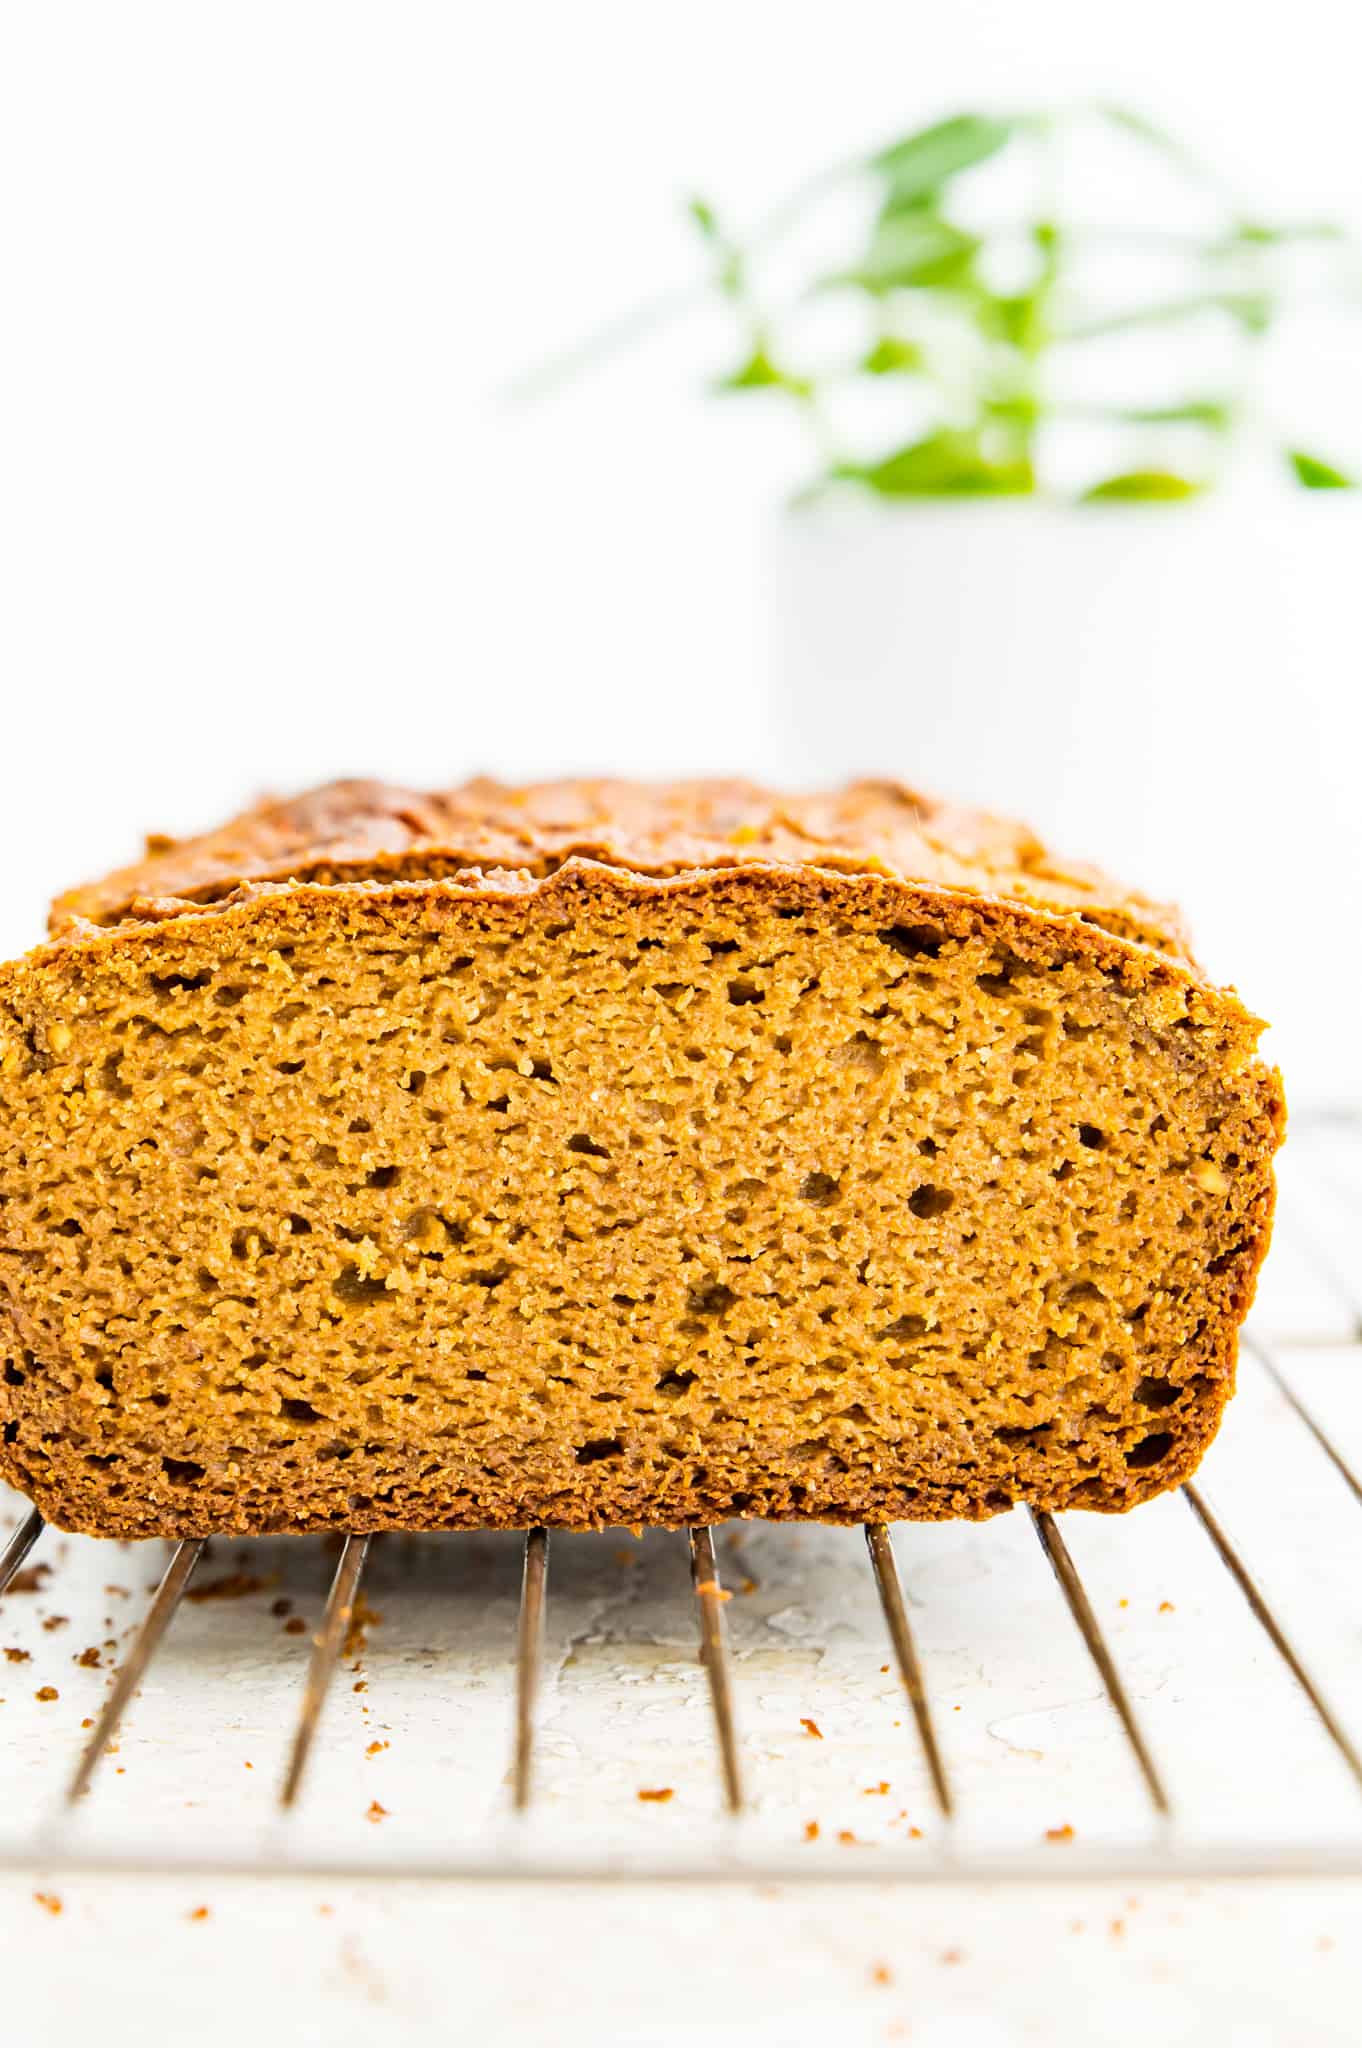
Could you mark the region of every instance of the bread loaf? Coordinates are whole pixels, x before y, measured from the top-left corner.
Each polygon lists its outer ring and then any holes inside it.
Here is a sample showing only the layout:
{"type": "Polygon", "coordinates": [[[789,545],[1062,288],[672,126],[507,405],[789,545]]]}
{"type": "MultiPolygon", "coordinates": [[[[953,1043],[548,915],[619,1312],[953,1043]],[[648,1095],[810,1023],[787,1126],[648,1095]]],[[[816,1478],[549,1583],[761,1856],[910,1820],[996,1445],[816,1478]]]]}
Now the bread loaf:
{"type": "Polygon", "coordinates": [[[151,841],[144,862],[60,900],[50,942],[0,971],[0,1471],[62,1527],[110,1535],[706,1522],[732,1515],[834,1519],[983,1516],[1016,1504],[1123,1510],[1192,1472],[1232,1392],[1237,1336],[1268,1236],[1282,1109],[1278,1078],[1253,1057],[1259,1023],[1197,968],[1173,913],[1052,857],[1024,828],[880,783],[798,799],[740,785],[476,785],[435,796],[348,783],[257,809],[200,841],[151,841]]]}

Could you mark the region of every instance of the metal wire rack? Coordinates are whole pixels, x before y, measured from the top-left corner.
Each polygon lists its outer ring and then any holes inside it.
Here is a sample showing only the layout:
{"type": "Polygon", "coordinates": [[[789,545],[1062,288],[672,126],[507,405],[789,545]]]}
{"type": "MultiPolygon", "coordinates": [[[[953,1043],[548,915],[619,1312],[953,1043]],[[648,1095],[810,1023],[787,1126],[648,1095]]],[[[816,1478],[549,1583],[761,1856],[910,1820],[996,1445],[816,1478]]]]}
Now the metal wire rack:
{"type": "MultiPolygon", "coordinates": [[[[395,1658],[354,1651],[374,1617],[364,1597],[375,1541],[354,1534],[341,1541],[268,1818],[257,1795],[246,1831],[183,1820],[187,1789],[220,1789],[220,1738],[180,1743],[176,1724],[213,1715],[215,1690],[229,1724],[270,1736],[277,1713],[236,1717],[221,1661],[183,1658],[152,1698],[157,1652],[187,1601],[211,1628],[228,1581],[203,1582],[204,1541],[175,1544],[145,1612],[109,1671],[96,1645],[73,1660],[107,1689],[74,1754],[43,1712],[61,1693],[41,1686],[6,1746],[11,1784],[39,1780],[0,1837],[0,1865],[445,1872],[482,1875],[927,1877],[1122,1871],[1131,1874],[1362,1870],[1362,1600],[1352,1569],[1362,1528],[1362,1294],[1354,1291],[1350,1248],[1362,1221],[1362,1122],[1338,1116],[1304,1124],[1285,1156],[1280,1230],[1245,1346],[1244,1390],[1195,1485],[1120,1521],[1022,1512],[981,1528],[862,1532],[881,1635],[853,1582],[845,1532],[738,1531],[726,1537],[740,1596],[759,1587],[743,1566],[752,1541],[796,1605],[754,1609],[730,1645],[734,1590],[712,1528],[688,1531],[691,1602],[713,1750],[705,1796],[693,1698],[661,1711],[666,1755],[689,1808],[684,1827],[640,1836],[627,1782],[640,1768],[621,1695],[646,1683],[648,1573],[625,1628],[596,1627],[611,1611],[597,1599],[581,1626],[581,1572],[573,1585],[552,1688],[561,1705],[581,1669],[574,1725],[543,1753],[551,1537],[535,1527],[520,1544],[518,1610],[507,1612],[505,1547],[472,1685],[460,1680],[457,1642],[395,1658]],[[322,1796],[357,1818],[355,1742],[411,1684],[414,1659],[426,1676],[408,1716],[407,1813],[424,1824],[390,1844],[349,1826],[307,1833],[313,1770],[339,1672],[352,1668],[366,1724],[337,1735],[322,1796]],[[125,1727],[155,1720],[142,1761],[157,1777],[148,1812],[127,1801],[91,1827],[125,1727]],[[1195,1580],[1190,1629],[1160,1642],[1145,1600],[1114,1592],[1153,1573],[1159,1587],[1195,1580]],[[1027,1520],[1068,1614],[1070,1633],[1060,1636],[1015,1535],[1027,1520]],[[821,1724],[824,1697],[852,1731],[843,1786],[821,1724]],[[881,1795],[875,1827],[824,1827],[808,1808],[865,1811],[881,1795]],[[442,1748],[455,1728],[478,1758],[454,1785],[442,1748]],[[472,1767],[490,1792],[471,1817],[450,1797],[472,1767]],[[1017,1738],[1018,1715],[990,1713],[1011,1682],[1036,1740],[1017,1738]],[[970,1708],[973,1744],[943,1723],[970,1708]],[[502,1630],[506,1687],[494,1684],[496,1630],[502,1630]],[[887,1816],[891,1767],[907,1805],[887,1816]],[[1092,1818],[1080,1829],[1062,1816],[1084,1799],[1092,1818]],[[753,1702],[761,1729],[754,1746],[741,1738],[753,1702]],[[1003,1525],[1013,1525],[1000,1558],[988,1546],[1003,1525]],[[1045,1691],[1059,1662],[1063,1700],[1045,1691]]],[[[55,1537],[27,1511],[0,1556],[0,1586],[59,1596],[76,1556],[116,1549],[55,1537]]],[[[425,1625],[450,1611],[429,1598],[453,1539],[425,1539],[425,1625]]],[[[277,1643],[247,1653],[284,1701],[277,1643]]],[[[638,1806],[672,1806],[677,1785],[638,1787],[638,1806]]],[[[386,1573],[385,1603],[408,1597],[401,1558],[386,1573]]],[[[650,1537],[656,1579],[682,1539],[650,1537]]],[[[32,1610],[25,1640],[41,1648],[55,1621],[32,1610]]],[[[35,1649],[13,1645],[5,1658],[37,1676],[35,1649]]],[[[269,1577],[237,1571],[239,1589],[267,1592],[269,1577]]],[[[287,1539],[290,1572],[317,1540],[287,1539]]],[[[464,1586],[459,1622],[467,1633],[477,1586],[464,1586]]],[[[1173,1617],[1182,1601],[1164,1595],[1154,1612],[1173,1617]]],[[[392,1746],[374,1736],[362,1751],[371,1760],[392,1746]]],[[[229,1633],[260,1619],[250,1602],[229,1633]]],[[[0,1607],[0,1633],[22,1603],[0,1607]]],[[[390,1818],[376,1798],[363,1819],[390,1818]]]]}

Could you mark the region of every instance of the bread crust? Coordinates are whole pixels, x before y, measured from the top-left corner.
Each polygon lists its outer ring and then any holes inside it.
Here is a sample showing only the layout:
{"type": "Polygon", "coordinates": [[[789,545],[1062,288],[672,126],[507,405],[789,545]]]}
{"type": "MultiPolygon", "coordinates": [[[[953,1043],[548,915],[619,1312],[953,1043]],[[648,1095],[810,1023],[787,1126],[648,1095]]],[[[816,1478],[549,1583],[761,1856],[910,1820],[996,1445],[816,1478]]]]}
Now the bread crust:
{"type": "Polygon", "coordinates": [[[513,875],[541,880],[575,859],[645,879],[742,867],[887,876],[1083,916],[1091,923],[1191,962],[1186,932],[1177,908],[1148,899],[1093,867],[1059,857],[1020,821],[935,798],[892,781],[862,781],[825,793],[778,793],[735,779],[653,785],[596,778],[513,787],[482,779],[434,794],[371,781],[336,781],[287,800],[264,800],[214,832],[182,841],[150,834],[142,861],[59,896],[50,915],[54,934],[86,921],[104,925],[166,915],[179,902],[213,903],[246,882],[398,880],[513,875]]]}

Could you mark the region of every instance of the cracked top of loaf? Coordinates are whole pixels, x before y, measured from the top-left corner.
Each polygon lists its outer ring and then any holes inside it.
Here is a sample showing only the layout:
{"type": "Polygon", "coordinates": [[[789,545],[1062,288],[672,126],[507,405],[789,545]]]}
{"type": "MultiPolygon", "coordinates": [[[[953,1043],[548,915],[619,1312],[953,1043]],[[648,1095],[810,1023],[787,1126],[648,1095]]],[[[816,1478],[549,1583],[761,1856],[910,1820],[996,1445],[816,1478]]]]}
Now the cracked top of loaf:
{"type": "Polygon", "coordinates": [[[258,883],[343,883],[457,877],[467,885],[483,873],[503,888],[508,872],[539,879],[578,859],[647,878],[740,867],[789,868],[884,875],[963,893],[1008,899],[1042,912],[1075,917],[1194,966],[1178,912],[1127,889],[1095,868],[1061,859],[1018,821],[937,799],[894,782],[865,780],[826,792],[783,794],[737,779],[649,784],[608,779],[563,780],[514,787],[481,777],[446,791],[423,792],[369,780],[337,781],[286,799],[265,799],[213,832],[182,840],[150,835],[143,860],[59,896],[49,918],[53,935],[165,916],[187,905],[213,903],[258,883]]]}

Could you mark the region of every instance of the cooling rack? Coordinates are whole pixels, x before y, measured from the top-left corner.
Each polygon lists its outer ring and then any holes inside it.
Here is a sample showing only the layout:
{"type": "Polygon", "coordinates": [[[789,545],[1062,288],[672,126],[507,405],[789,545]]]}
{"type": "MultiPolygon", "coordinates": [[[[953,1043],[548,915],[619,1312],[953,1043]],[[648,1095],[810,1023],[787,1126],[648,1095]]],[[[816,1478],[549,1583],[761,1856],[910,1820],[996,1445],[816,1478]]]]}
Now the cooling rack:
{"type": "Polygon", "coordinates": [[[1362,1208],[1362,1119],[1322,1116],[1297,1124],[1283,1160],[1280,1223],[1243,1349],[1240,1392],[1196,1482],[1123,1518],[1017,1512],[989,1523],[844,1529],[739,1524],[672,1534],[299,1538],[127,1545],[63,1537],[13,1499],[0,1571],[0,1867],[503,1877],[916,1879],[1362,1872],[1362,1284],[1354,1278],[1362,1208]]]}

